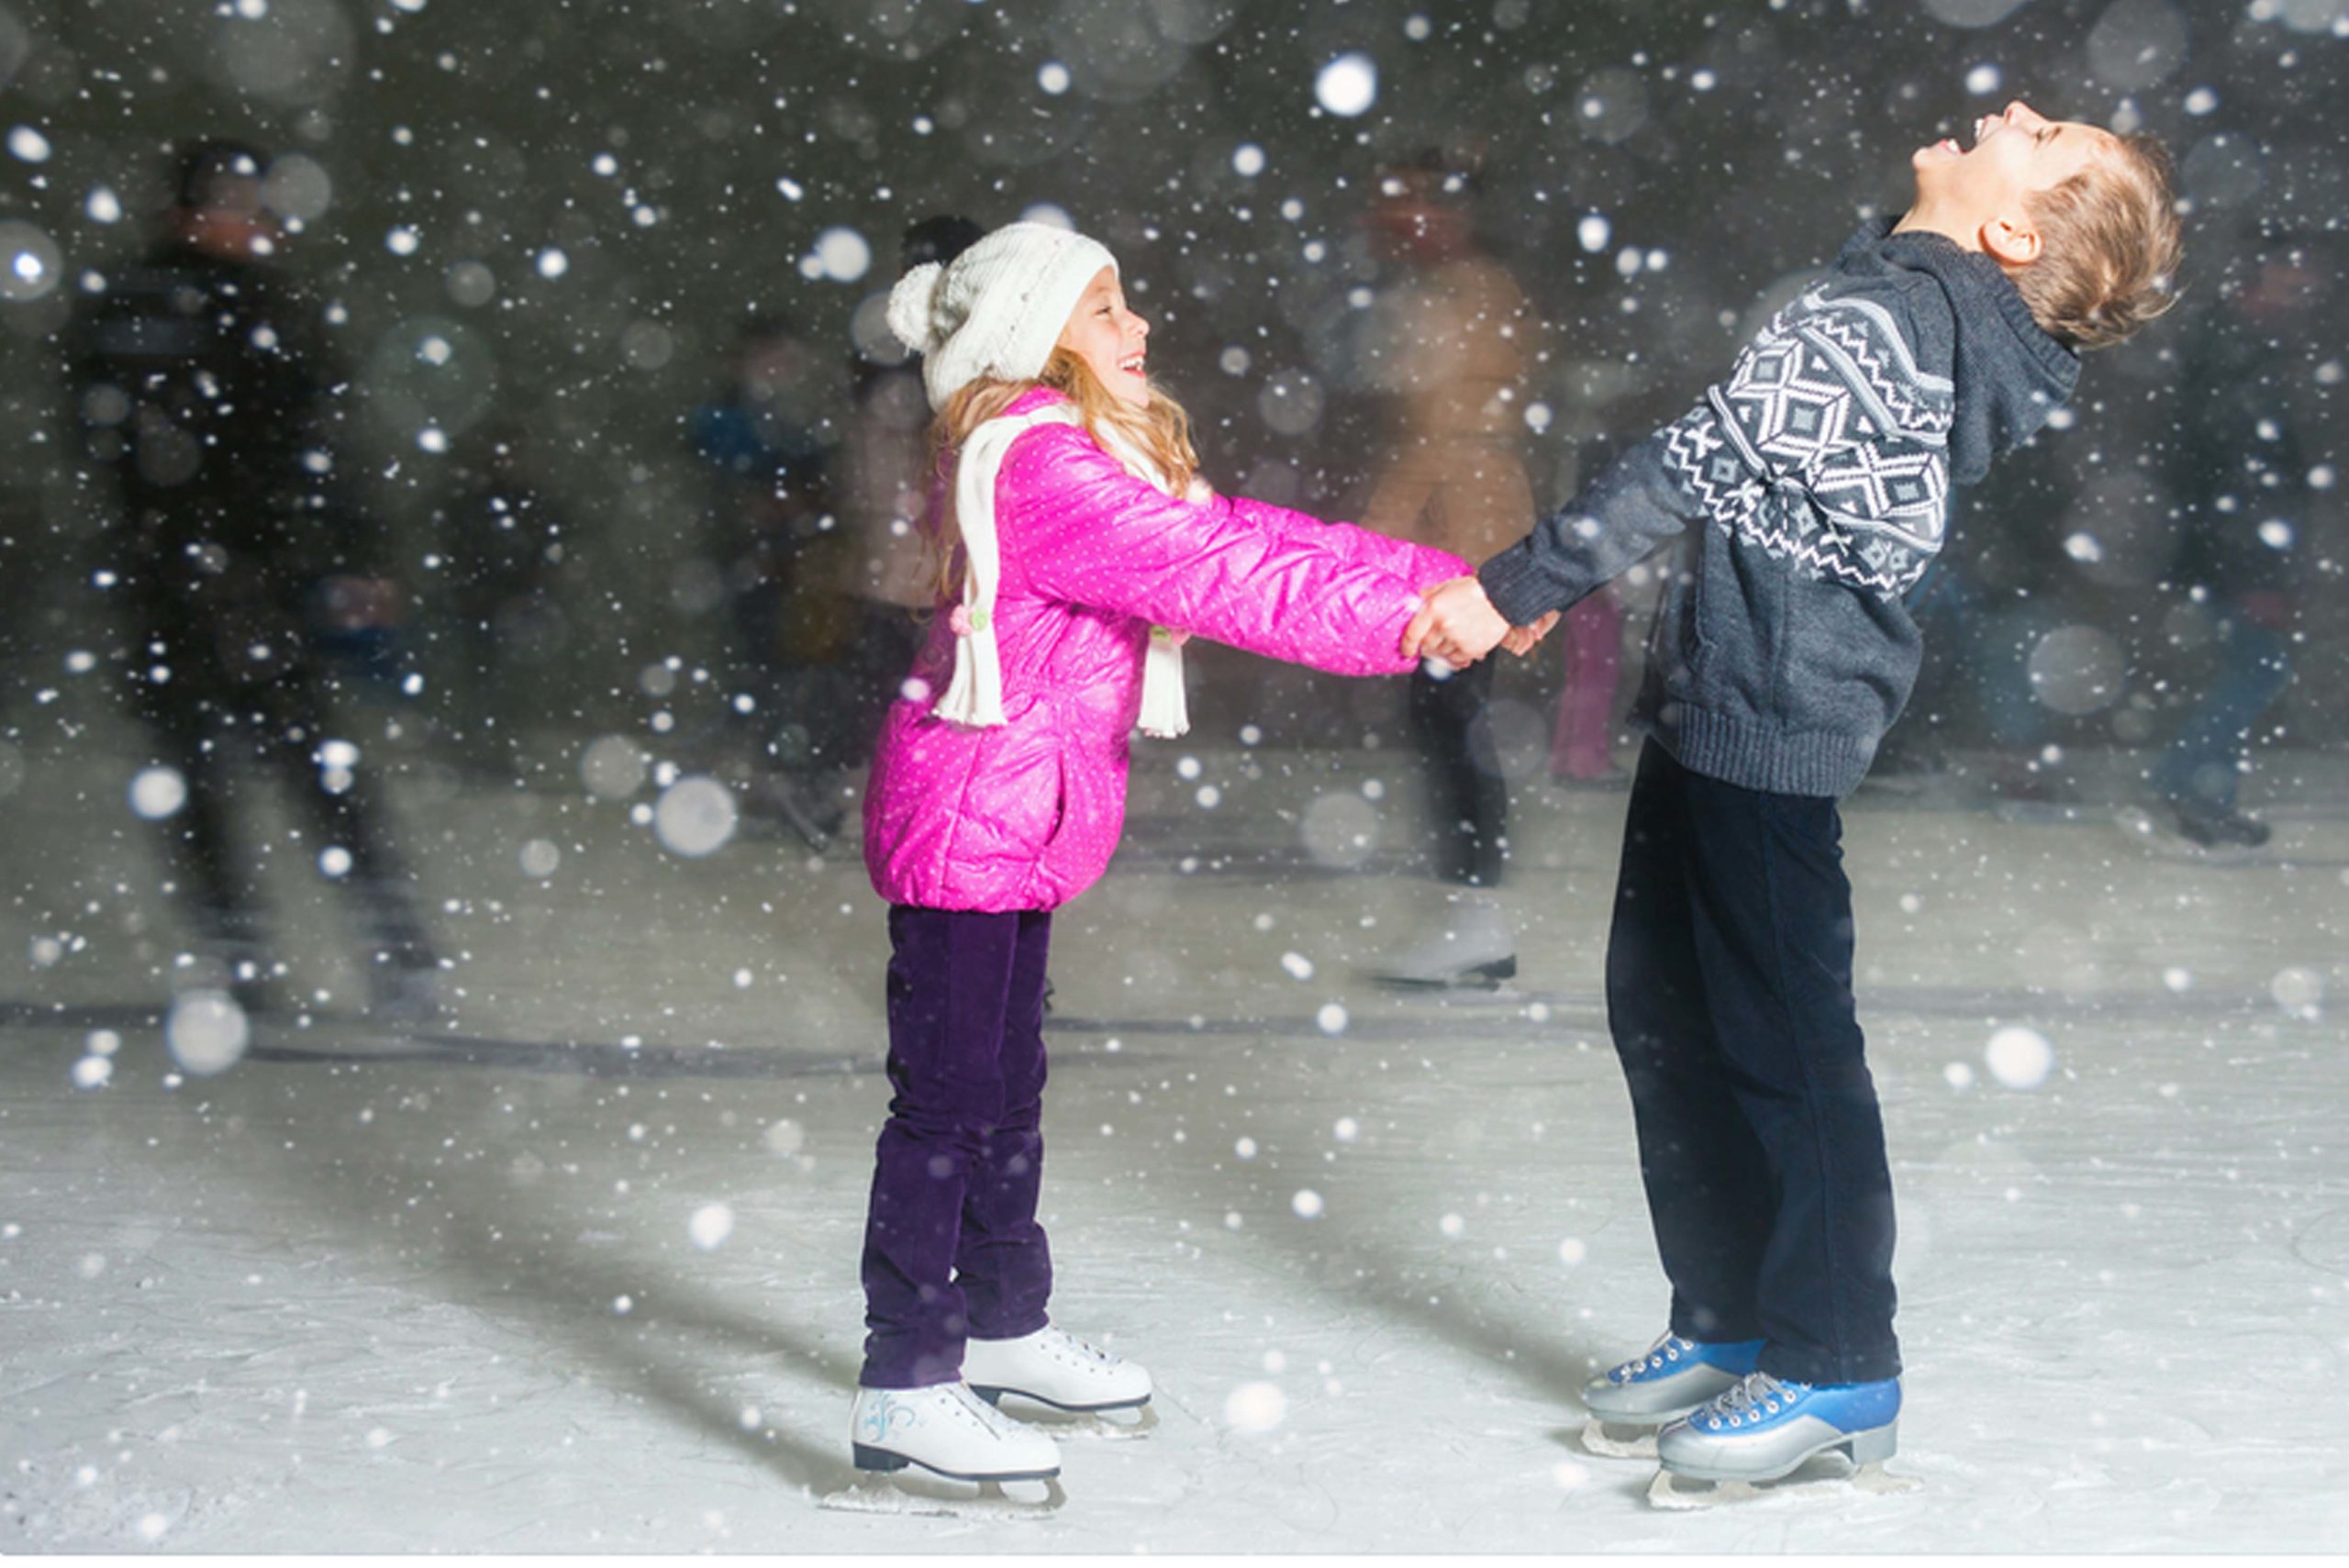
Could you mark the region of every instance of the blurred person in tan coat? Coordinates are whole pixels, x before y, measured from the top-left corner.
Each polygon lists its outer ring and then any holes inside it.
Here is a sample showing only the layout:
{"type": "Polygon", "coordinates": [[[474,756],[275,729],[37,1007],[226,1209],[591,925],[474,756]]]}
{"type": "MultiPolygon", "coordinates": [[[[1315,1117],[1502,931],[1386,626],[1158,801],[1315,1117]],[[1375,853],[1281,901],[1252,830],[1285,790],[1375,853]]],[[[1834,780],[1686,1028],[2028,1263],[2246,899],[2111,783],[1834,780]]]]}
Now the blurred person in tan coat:
{"type": "MultiPolygon", "coordinates": [[[[1389,410],[1380,472],[1360,520],[1364,527],[1477,560],[1520,538],[1536,509],[1521,447],[1529,378],[1539,356],[1541,325],[1510,272],[1478,244],[1473,222],[1475,172],[1440,150],[1382,171],[1368,222],[1381,255],[1402,270],[1373,308],[1371,372],[1389,410]]],[[[1431,925],[1378,967],[1382,978],[1430,985],[1498,981],[1515,973],[1514,931],[1491,890],[1500,884],[1508,854],[1508,795],[1488,718],[1495,667],[1489,661],[1456,671],[1431,661],[1409,678],[1411,733],[1424,761],[1436,874],[1455,887],[1431,925]]]]}

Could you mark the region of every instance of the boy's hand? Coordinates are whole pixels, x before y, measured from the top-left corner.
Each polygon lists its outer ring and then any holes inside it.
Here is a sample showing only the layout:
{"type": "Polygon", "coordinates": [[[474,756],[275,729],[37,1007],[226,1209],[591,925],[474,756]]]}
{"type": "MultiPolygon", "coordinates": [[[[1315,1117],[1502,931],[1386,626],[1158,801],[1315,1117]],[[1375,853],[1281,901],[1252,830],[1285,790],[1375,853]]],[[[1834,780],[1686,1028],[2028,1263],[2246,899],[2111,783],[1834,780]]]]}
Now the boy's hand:
{"type": "Polygon", "coordinates": [[[1529,627],[1512,627],[1503,639],[1501,645],[1513,654],[1521,658],[1528,654],[1554,627],[1560,618],[1561,612],[1553,610],[1529,627]]]}
{"type": "Polygon", "coordinates": [[[1474,575],[1454,579],[1427,592],[1422,606],[1404,633],[1400,651],[1405,658],[1434,657],[1459,669],[1471,665],[1498,646],[1512,628],[1492,606],[1474,575]]]}

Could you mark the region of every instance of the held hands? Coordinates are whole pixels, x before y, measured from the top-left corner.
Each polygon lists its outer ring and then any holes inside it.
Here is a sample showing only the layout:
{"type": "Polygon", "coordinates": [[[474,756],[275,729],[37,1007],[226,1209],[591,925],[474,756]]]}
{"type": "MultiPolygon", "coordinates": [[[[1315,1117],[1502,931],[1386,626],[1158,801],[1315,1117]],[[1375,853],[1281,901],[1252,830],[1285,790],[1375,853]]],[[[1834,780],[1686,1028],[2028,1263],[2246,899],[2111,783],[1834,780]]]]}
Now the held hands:
{"type": "Polygon", "coordinates": [[[1562,612],[1553,610],[1545,614],[1531,626],[1511,628],[1502,639],[1501,646],[1518,657],[1523,658],[1553,629],[1560,618],[1562,612]]]}
{"type": "Polygon", "coordinates": [[[1467,576],[1447,582],[1425,592],[1422,606],[1404,633],[1400,651],[1406,658],[1432,657],[1459,669],[1473,664],[1499,645],[1522,657],[1551,629],[1559,616],[1551,612],[1530,627],[1512,627],[1491,605],[1476,577],[1467,576]]]}

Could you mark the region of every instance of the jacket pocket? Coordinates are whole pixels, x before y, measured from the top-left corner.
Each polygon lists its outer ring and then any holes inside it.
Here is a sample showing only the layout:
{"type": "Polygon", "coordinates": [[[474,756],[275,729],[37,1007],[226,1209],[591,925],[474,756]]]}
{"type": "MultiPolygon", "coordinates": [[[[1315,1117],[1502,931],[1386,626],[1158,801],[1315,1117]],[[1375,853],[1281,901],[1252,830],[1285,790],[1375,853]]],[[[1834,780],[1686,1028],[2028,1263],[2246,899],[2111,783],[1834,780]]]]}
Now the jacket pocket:
{"type": "Polygon", "coordinates": [[[1039,851],[1048,851],[1060,839],[1070,814],[1068,751],[1066,744],[1054,747],[1053,800],[1048,823],[1039,851]]]}
{"type": "Polygon", "coordinates": [[[1667,604],[1678,616],[1672,647],[1684,697],[1696,695],[1710,667],[1719,636],[1713,616],[1721,586],[1712,580],[1722,563],[1710,559],[1715,525],[1709,520],[1700,523],[1675,567],[1682,581],[1667,589],[1667,604]]]}

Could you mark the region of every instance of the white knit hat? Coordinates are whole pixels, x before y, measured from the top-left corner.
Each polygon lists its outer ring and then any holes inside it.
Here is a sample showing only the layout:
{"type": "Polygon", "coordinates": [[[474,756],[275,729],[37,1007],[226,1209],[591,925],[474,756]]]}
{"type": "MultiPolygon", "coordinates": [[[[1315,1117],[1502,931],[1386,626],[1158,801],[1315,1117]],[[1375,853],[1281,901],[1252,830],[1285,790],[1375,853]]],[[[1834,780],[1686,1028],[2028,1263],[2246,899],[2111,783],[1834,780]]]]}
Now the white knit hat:
{"type": "Polygon", "coordinates": [[[923,356],[923,373],[930,403],[937,410],[962,386],[983,376],[1017,382],[1039,377],[1084,291],[1104,267],[1115,271],[1116,260],[1105,247],[1083,235],[1050,224],[1019,221],[990,232],[945,266],[927,262],[909,271],[892,290],[886,314],[887,326],[907,348],[923,356]]]}

